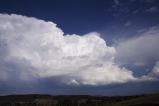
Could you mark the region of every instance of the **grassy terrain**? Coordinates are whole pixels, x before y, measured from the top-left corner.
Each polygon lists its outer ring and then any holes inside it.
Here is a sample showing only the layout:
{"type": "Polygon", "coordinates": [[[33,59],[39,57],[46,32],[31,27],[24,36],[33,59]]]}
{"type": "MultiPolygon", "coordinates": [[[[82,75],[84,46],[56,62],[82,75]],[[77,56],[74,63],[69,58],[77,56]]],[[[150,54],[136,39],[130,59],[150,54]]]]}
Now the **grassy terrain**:
{"type": "Polygon", "coordinates": [[[120,96],[114,97],[96,96],[79,95],[73,96],[60,96],[42,95],[35,95],[31,94],[33,95],[16,95],[0,96],[0,106],[159,106],[159,95],[150,95],[132,96],[120,96]]]}

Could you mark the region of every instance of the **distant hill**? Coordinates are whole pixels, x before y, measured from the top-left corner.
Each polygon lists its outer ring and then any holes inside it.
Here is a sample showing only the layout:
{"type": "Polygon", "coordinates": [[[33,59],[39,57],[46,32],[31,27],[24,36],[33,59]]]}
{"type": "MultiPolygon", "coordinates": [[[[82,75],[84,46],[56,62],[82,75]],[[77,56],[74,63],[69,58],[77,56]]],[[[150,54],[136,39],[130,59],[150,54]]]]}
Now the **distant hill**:
{"type": "Polygon", "coordinates": [[[67,95],[69,96],[62,95],[56,96],[46,95],[32,94],[30,95],[16,95],[0,96],[0,106],[159,106],[159,96],[158,94],[154,95],[148,95],[130,96],[118,96],[114,97],[98,96],[78,95],[67,95]]]}

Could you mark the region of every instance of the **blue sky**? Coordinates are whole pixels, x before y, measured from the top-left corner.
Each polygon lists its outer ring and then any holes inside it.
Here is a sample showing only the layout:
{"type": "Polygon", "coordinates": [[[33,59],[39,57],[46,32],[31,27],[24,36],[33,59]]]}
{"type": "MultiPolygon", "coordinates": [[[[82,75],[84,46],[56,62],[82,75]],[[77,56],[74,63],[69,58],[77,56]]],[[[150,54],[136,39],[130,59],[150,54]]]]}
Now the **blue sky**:
{"type": "Polygon", "coordinates": [[[16,0],[12,1],[8,0],[0,0],[0,51],[0,94],[34,93],[65,94],[75,94],[110,95],[127,95],[151,93],[159,93],[159,81],[158,83],[159,75],[159,47],[157,46],[159,43],[159,0],[66,0],[36,0],[32,1],[20,0],[16,0]]]}
{"type": "Polygon", "coordinates": [[[14,13],[38,18],[55,22],[59,27],[63,29],[66,34],[84,34],[89,32],[96,31],[102,33],[103,37],[105,38],[112,39],[115,37],[120,37],[125,36],[129,37],[135,35],[134,33],[137,31],[143,30],[144,28],[148,28],[152,26],[158,25],[159,21],[158,19],[159,17],[158,10],[159,2],[156,0],[126,0],[128,1],[121,0],[117,1],[111,0],[106,0],[108,1],[102,0],[99,1],[95,0],[70,0],[66,1],[60,0],[53,0],[41,1],[43,0],[37,1],[28,1],[22,0],[24,1],[18,0],[14,1],[6,0],[2,0],[1,3],[0,13],[14,13]]]}

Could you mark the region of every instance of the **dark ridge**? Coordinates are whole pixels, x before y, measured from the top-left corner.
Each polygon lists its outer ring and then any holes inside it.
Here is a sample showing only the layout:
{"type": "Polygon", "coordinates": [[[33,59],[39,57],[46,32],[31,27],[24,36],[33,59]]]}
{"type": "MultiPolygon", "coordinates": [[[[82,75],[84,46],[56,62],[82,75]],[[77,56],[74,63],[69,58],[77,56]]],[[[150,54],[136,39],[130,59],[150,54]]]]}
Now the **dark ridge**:
{"type": "Polygon", "coordinates": [[[57,95],[57,96],[38,94],[28,94],[26,95],[14,95],[0,96],[0,106],[159,106],[159,94],[149,95],[145,95],[127,96],[115,96],[111,97],[103,96],[99,96],[81,95],[57,95]]]}

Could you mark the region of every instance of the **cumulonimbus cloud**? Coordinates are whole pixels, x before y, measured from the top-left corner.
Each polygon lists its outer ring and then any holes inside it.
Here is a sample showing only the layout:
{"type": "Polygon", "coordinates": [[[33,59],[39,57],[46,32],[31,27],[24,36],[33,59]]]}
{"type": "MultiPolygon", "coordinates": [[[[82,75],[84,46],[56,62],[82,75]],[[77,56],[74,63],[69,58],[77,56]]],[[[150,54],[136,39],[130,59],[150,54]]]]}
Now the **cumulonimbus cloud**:
{"type": "Polygon", "coordinates": [[[131,38],[125,41],[119,42],[117,46],[108,46],[105,40],[101,38],[99,33],[93,32],[83,35],[65,35],[61,29],[57,27],[55,23],[51,22],[47,22],[43,20],[25,16],[13,14],[9,15],[7,14],[0,14],[0,81],[4,81],[6,82],[12,80],[30,81],[31,80],[53,78],[58,79],[59,83],[71,84],[80,85],[104,85],[116,83],[122,83],[132,81],[141,81],[158,79],[158,62],[159,58],[158,56],[159,50],[158,46],[159,35],[158,37],[159,31],[157,26],[147,31],[140,36],[135,38],[131,38]],[[150,73],[137,78],[133,75],[133,71],[129,70],[121,65],[124,64],[143,65],[150,64],[149,61],[150,60],[154,61],[155,65],[150,73]]]}
{"type": "Polygon", "coordinates": [[[116,49],[107,45],[104,39],[101,38],[99,33],[93,32],[81,36],[76,34],[70,35],[64,35],[64,33],[61,29],[57,27],[55,23],[42,20],[30,17],[12,14],[10,15],[4,14],[0,14],[0,75],[0,80],[7,80],[14,77],[10,77],[12,76],[17,77],[22,80],[29,80],[33,78],[41,78],[62,76],[64,77],[59,77],[59,81],[68,84],[77,84],[96,85],[100,85],[116,83],[121,83],[129,81],[136,79],[131,71],[123,67],[119,67],[114,61],[115,56],[116,52],[116,49]]]}

